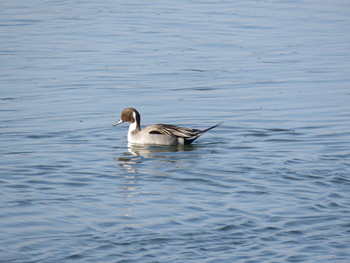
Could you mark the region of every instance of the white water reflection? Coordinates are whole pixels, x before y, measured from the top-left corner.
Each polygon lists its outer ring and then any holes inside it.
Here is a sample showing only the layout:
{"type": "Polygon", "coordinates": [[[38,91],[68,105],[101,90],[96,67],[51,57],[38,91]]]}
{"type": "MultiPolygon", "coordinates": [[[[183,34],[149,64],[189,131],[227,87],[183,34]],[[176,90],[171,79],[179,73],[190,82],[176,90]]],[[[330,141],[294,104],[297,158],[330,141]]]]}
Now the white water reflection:
{"type": "Polygon", "coordinates": [[[124,168],[126,172],[133,173],[137,173],[137,169],[141,164],[150,160],[153,162],[158,162],[171,163],[175,167],[179,167],[180,162],[184,159],[192,160],[190,158],[197,158],[199,154],[196,154],[196,151],[201,148],[205,148],[202,146],[192,145],[164,146],[140,145],[128,144],[128,152],[124,152],[117,160],[120,166],[124,168]]]}

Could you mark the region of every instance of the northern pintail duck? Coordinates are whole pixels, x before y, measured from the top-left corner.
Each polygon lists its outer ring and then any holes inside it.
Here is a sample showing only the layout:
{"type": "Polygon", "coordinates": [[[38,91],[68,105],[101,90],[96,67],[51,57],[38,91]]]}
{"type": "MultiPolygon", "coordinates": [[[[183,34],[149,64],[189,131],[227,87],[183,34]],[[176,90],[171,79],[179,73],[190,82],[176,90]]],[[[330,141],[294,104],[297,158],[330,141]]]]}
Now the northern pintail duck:
{"type": "Polygon", "coordinates": [[[194,129],[185,128],[172,125],[162,124],[156,124],[148,126],[141,130],[140,121],[140,114],[136,109],[132,108],[127,108],[122,111],[121,115],[121,119],[112,126],[118,125],[124,122],[129,122],[130,124],[128,134],[128,142],[132,144],[142,144],[165,145],[188,145],[190,144],[204,133],[209,130],[214,128],[221,124],[221,123],[215,125],[204,130],[194,129]]]}

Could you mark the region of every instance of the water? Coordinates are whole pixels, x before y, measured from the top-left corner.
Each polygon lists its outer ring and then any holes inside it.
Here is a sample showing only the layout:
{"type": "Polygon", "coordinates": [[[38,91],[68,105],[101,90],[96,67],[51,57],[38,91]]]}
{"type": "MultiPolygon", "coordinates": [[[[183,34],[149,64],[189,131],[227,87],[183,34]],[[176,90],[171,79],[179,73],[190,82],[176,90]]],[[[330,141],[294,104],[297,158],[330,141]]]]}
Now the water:
{"type": "Polygon", "coordinates": [[[0,159],[0,262],[348,262],[350,255],[350,88],[350,4],[346,1],[185,1],[1,1],[0,30],[0,90],[0,138],[1,142],[0,159]],[[128,147],[126,140],[127,126],[112,127],[123,108],[132,106],[141,112],[143,124],[166,123],[204,129],[223,120],[223,125],[205,134],[190,147],[128,147]]]}

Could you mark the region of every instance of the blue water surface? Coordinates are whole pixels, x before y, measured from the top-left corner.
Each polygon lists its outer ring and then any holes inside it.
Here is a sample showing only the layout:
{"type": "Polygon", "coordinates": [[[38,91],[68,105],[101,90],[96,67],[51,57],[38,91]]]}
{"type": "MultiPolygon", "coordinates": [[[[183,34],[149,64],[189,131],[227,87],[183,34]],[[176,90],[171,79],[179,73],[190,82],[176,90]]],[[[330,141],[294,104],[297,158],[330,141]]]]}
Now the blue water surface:
{"type": "Polygon", "coordinates": [[[0,1],[0,261],[13,263],[96,262],[350,262],[350,3],[341,0],[331,1],[197,1],[191,0],[169,1],[0,1]],[[125,107],[136,107],[142,115],[141,125],[163,123],[203,129],[222,121],[222,125],[208,132],[189,147],[127,146],[127,125],[111,127],[125,107]]]}

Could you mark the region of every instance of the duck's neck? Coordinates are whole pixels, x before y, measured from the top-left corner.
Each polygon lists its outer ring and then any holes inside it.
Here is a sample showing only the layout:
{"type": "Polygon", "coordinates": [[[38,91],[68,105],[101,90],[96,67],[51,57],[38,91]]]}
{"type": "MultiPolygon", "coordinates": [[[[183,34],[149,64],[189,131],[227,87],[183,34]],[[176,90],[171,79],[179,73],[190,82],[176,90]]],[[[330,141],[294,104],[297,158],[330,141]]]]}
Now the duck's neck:
{"type": "Polygon", "coordinates": [[[131,142],[133,141],[133,136],[134,136],[141,130],[140,127],[140,117],[138,113],[134,112],[133,111],[133,116],[134,122],[130,123],[129,127],[128,136],[128,141],[131,142]]]}
{"type": "Polygon", "coordinates": [[[136,123],[138,122],[133,122],[135,123],[130,123],[129,127],[128,136],[128,141],[129,143],[133,143],[135,141],[135,137],[140,130],[140,126],[136,123]]]}
{"type": "Polygon", "coordinates": [[[132,123],[130,123],[129,128],[129,134],[136,133],[134,132],[140,131],[140,126],[138,122],[136,121],[132,123]]]}

